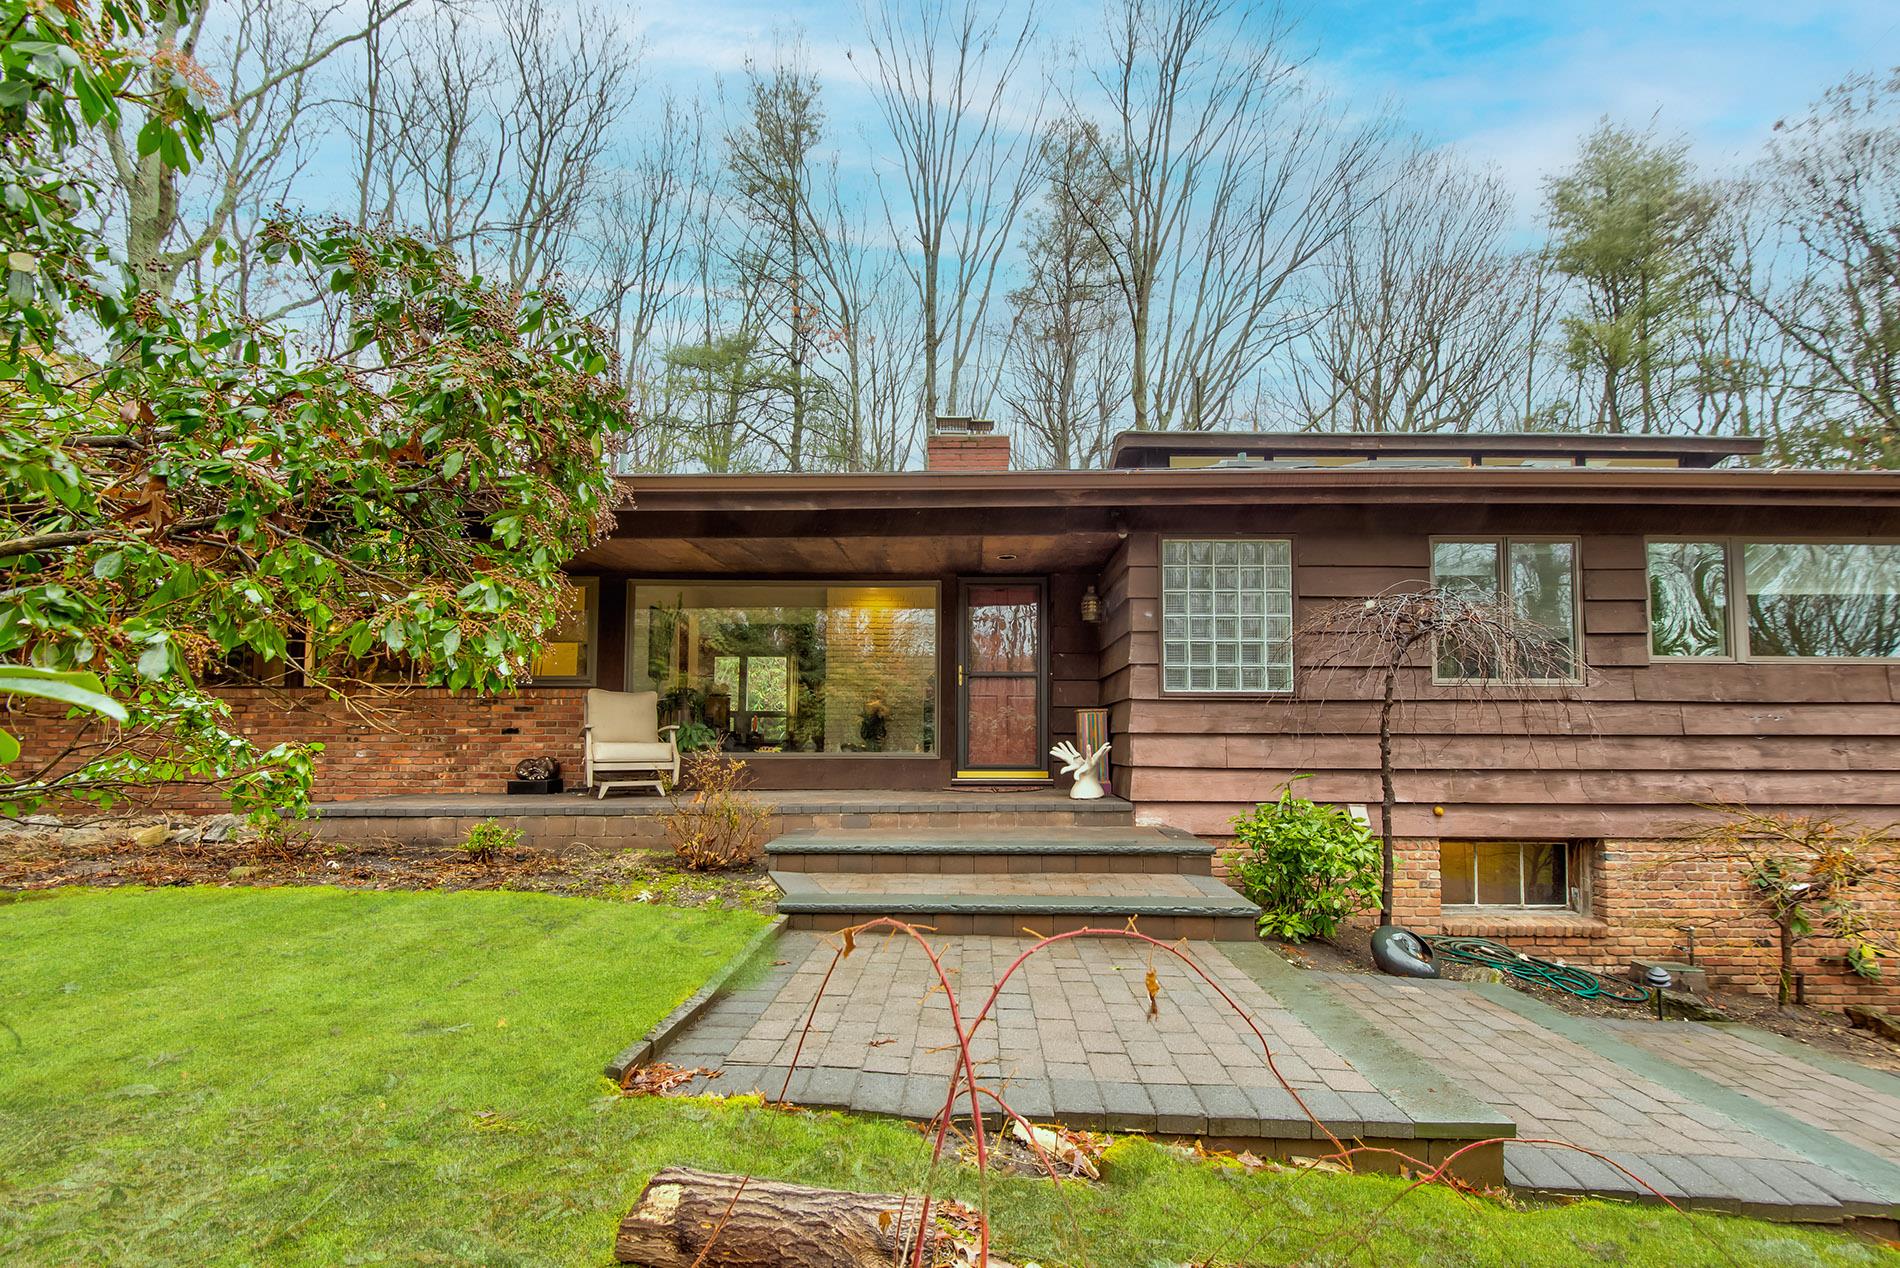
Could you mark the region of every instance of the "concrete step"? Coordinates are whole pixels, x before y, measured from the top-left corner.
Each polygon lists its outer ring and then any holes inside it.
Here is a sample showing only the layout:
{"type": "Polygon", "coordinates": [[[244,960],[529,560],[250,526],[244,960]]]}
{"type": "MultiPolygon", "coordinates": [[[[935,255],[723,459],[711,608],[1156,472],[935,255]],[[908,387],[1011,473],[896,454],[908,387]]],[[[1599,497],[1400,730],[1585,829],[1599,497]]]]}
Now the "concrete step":
{"type": "Polygon", "coordinates": [[[1214,847],[1184,832],[1169,828],[1033,826],[1009,829],[985,828],[894,831],[870,829],[801,831],[780,836],[767,845],[768,867],[778,870],[807,872],[960,874],[1082,872],[1210,875],[1214,847]]]}
{"type": "Polygon", "coordinates": [[[1210,876],[1124,872],[995,873],[965,878],[931,873],[851,873],[772,871],[771,876],[783,892],[777,907],[793,929],[835,930],[888,914],[945,934],[1020,935],[1027,929],[1044,936],[1087,927],[1118,927],[1134,916],[1139,930],[1161,939],[1253,940],[1258,907],[1210,876]]]}

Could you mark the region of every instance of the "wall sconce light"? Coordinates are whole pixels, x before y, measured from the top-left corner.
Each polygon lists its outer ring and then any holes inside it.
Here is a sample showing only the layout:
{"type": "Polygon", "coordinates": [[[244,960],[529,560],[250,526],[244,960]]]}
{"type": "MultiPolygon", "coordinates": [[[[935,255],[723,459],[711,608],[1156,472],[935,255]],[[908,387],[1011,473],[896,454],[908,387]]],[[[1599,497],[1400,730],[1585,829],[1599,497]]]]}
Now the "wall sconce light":
{"type": "Polygon", "coordinates": [[[1101,618],[1101,602],[1094,585],[1090,584],[1086,587],[1085,592],[1080,601],[1080,617],[1086,623],[1098,623],[1101,618]]]}

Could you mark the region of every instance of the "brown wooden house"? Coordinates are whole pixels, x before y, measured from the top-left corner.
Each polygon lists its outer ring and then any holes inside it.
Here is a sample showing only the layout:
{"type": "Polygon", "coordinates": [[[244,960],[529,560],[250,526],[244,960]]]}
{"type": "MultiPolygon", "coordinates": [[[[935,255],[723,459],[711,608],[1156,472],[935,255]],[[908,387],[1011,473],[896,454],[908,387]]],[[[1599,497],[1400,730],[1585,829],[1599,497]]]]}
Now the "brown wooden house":
{"type": "Polygon", "coordinates": [[[926,470],[900,473],[636,476],[613,536],[571,563],[577,610],[519,696],[488,701],[414,692],[403,724],[378,731],[314,695],[287,711],[284,691],[232,700],[255,734],[326,740],[319,791],[327,797],[495,793],[518,757],[549,752],[577,771],[583,688],[657,689],[670,721],[704,723],[747,757],[759,789],[886,790],[1061,786],[1050,746],[1076,734],[1078,710],[1105,709],[1114,788],[1138,821],[1223,838],[1233,818],[1300,774],[1304,796],[1379,810],[1375,675],[1293,634],[1325,604],[1438,582],[1491,593],[1575,651],[1576,679],[1527,687],[1448,678],[1428,654],[1404,674],[1397,749],[1398,916],[1419,928],[1494,934],[1590,964],[1620,964],[1636,953],[1677,957],[1692,925],[1706,954],[1740,965],[1769,958],[1757,925],[1733,925],[1746,897],[1731,871],[1678,858],[1683,835],[1720,803],[1889,824],[1900,809],[1900,474],[1730,467],[1760,447],[1749,439],[1633,436],[1129,433],[1104,471],[1012,470],[1007,438],[954,419],[931,436],[926,470]]]}

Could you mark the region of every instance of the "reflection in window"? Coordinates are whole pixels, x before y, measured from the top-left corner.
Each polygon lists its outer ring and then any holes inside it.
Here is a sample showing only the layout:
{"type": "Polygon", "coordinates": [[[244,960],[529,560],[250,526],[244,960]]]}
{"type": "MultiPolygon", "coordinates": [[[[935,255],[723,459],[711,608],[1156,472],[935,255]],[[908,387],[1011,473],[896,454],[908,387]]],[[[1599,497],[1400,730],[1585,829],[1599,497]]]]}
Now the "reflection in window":
{"type": "Polygon", "coordinates": [[[1741,548],[1746,590],[1748,651],[1763,657],[1900,658],[1900,545],[1867,543],[1750,543],[1741,548]]]}
{"type": "Polygon", "coordinates": [[[1291,542],[1284,540],[1169,540],[1162,543],[1164,689],[1171,691],[1247,692],[1284,692],[1292,690],[1292,589],[1291,542]]]}
{"type": "Polygon", "coordinates": [[[1721,657],[1736,654],[1734,630],[1745,632],[1743,653],[1754,658],[1900,659],[1900,544],[1883,543],[1709,542],[1650,542],[1647,549],[1652,655],[1659,657],[1686,656],[1721,657]],[[1739,582],[1730,583],[1730,563],[1742,570],[1739,582]]]}
{"type": "Polygon", "coordinates": [[[1448,907],[1473,906],[1535,908],[1565,907],[1575,905],[1570,883],[1577,847],[1561,842],[1442,841],[1441,846],[1441,906],[1448,907]]]}
{"type": "Polygon", "coordinates": [[[1724,657],[1730,654],[1728,618],[1729,599],[1725,543],[1719,542],[1650,542],[1647,551],[1652,655],[1663,657],[1724,657]]]}
{"type": "Polygon", "coordinates": [[[934,753],[936,746],[937,597],[932,585],[837,586],[766,583],[641,584],[633,588],[629,689],[659,691],[666,722],[702,722],[722,736],[724,747],[742,752],[865,753],[934,753]]]}
{"type": "Polygon", "coordinates": [[[530,676],[533,681],[544,682],[555,680],[593,681],[591,636],[598,589],[598,579],[589,577],[570,579],[559,622],[548,634],[531,666],[530,676]]]}
{"type": "MultiPolygon", "coordinates": [[[[1534,630],[1561,664],[1577,665],[1577,552],[1573,541],[1506,538],[1465,541],[1435,541],[1432,548],[1432,585],[1477,603],[1505,605],[1515,620],[1534,630]]],[[[1450,649],[1437,654],[1437,675],[1444,679],[1496,679],[1499,666],[1486,661],[1462,659],[1450,649]]]]}

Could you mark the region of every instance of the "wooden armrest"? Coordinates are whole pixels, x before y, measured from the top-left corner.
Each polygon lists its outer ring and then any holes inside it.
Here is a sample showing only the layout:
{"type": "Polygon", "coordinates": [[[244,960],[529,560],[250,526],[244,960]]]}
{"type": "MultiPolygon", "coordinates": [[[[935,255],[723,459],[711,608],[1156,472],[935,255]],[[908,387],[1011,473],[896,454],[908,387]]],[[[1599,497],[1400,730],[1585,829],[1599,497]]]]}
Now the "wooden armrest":
{"type": "Polygon", "coordinates": [[[667,736],[670,733],[676,733],[681,729],[680,725],[676,724],[659,728],[658,734],[663,737],[667,736]]]}

